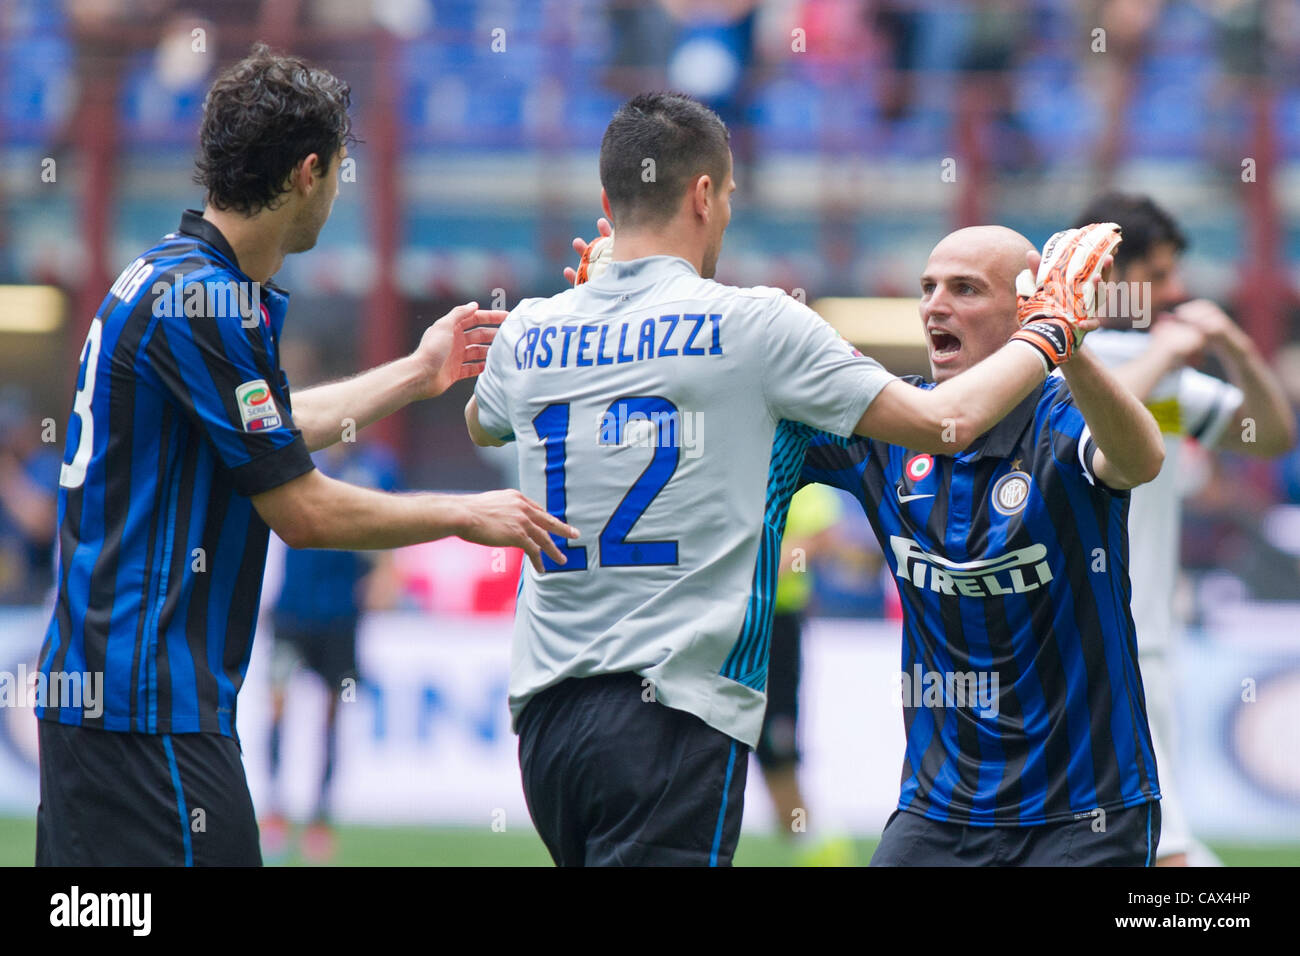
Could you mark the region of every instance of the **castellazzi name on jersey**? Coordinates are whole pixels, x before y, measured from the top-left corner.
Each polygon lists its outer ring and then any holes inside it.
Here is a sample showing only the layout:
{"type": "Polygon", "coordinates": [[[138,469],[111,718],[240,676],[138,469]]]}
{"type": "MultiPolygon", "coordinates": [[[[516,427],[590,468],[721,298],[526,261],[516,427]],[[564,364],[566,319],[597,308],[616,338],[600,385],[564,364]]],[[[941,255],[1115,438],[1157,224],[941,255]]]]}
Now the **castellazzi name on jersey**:
{"type": "Polygon", "coordinates": [[[528,329],[515,344],[514,355],[516,369],[586,367],[640,362],[661,358],[723,355],[721,331],[722,314],[682,313],[608,324],[556,325],[528,329]]]}

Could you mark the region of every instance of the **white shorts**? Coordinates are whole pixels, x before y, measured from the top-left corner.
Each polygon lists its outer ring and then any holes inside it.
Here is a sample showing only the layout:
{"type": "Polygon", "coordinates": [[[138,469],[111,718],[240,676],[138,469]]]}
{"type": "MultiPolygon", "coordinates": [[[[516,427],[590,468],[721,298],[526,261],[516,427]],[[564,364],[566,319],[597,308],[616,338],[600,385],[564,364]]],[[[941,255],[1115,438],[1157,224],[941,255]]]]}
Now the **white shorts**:
{"type": "Polygon", "coordinates": [[[1157,860],[1188,853],[1190,865],[1222,865],[1212,852],[1192,836],[1182,800],[1177,759],[1178,749],[1178,731],[1173,661],[1170,652],[1164,650],[1147,652],[1139,651],[1139,663],[1146,700],[1148,720],[1155,752],[1161,797],[1161,831],[1157,854],[1157,860]]]}

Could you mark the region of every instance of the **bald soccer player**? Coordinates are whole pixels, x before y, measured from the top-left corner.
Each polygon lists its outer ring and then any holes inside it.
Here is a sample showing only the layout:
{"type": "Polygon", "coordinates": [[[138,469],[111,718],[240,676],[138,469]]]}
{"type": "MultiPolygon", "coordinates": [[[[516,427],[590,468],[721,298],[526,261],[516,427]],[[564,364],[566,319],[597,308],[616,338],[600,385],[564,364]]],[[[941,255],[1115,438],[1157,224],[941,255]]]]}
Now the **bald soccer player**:
{"type": "MultiPolygon", "coordinates": [[[[871,865],[1151,865],[1160,834],[1159,792],[1130,606],[1126,521],[1130,489],[1157,476],[1164,446],[1152,415],[1084,349],[1079,351],[992,429],[959,454],[932,454],[870,438],[815,437],[808,450],[801,481],[826,483],[852,492],[863,505],[897,581],[904,614],[901,676],[906,745],[899,805],[887,824],[871,865]]],[[[1015,279],[1028,260],[1035,269],[1038,258],[1027,238],[1000,226],[957,230],[934,247],[921,278],[920,315],[927,338],[932,379],[904,378],[920,390],[951,380],[1003,346],[1018,327],[1015,279]]]]}
{"type": "Polygon", "coordinates": [[[759,739],[765,709],[772,603],[780,539],[808,437],[820,428],[846,437],[856,432],[941,450],[962,448],[1012,409],[1072,353],[1080,325],[1065,297],[1080,270],[1065,275],[1061,296],[1038,298],[1039,311],[994,358],[961,380],[927,393],[901,383],[848,345],[809,309],[776,289],[731,287],[713,281],[736,187],[728,131],[714,112],[681,94],[642,94],[623,104],[607,127],[599,155],[603,205],[619,233],[606,271],[551,298],[524,299],[506,317],[466,411],[467,429],[478,444],[516,443],[521,488],[543,497],[552,516],[586,530],[562,546],[568,560],[557,574],[524,572],[516,614],[510,693],[526,801],[541,838],[560,865],[730,865],[739,832],[748,751],[759,739]],[[657,163],[652,183],[641,176],[647,157],[657,163]]]}

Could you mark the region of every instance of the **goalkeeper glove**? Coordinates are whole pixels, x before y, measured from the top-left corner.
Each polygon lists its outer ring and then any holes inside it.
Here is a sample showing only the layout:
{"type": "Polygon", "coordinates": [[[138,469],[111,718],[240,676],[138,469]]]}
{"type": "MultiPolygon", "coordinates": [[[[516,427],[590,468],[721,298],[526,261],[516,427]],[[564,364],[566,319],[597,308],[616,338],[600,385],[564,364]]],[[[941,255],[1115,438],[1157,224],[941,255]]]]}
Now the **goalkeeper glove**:
{"type": "Polygon", "coordinates": [[[591,241],[583,252],[577,272],[574,285],[580,285],[594,279],[604,271],[612,260],[613,246],[613,234],[609,236],[599,236],[591,241]]]}
{"type": "Polygon", "coordinates": [[[1097,301],[1097,283],[1108,256],[1122,239],[1120,227],[1114,223],[1099,223],[1057,233],[1050,238],[1043,251],[1036,282],[1029,269],[1017,275],[1018,317],[1022,328],[1012,336],[1037,348],[1050,369],[1067,361],[1085,333],[1079,324],[1095,318],[1097,301]]]}

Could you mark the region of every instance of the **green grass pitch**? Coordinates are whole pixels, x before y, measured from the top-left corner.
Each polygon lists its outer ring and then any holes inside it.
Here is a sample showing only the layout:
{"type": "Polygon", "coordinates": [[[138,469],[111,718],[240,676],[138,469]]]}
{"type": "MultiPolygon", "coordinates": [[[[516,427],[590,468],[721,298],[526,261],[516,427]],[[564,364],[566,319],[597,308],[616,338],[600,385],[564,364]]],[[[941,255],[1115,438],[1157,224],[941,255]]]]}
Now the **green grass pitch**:
{"type": "MultiPolygon", "coordinates": [[[[540,840],[530,828],[499,832],[483,829],[412,827],[381,827],[350,825],[339,828],[337,855],[333,864],[345,866],[550,866],[550,860],[540,840]]],[[[1300,844],[1256,846],[1217,844],[1212,847],[1229,866],[1300,866],[1300,844]]],[[[35,818],[0,818],[0,866],[31,866],[34,856],[35,818]]],[[[786,866],[795,863],[793,851],[774,836],[747,833],[742,836],[735,860],[738,866],[786,866]]],[[[857,840],[856,847],[858,862],[865,865],[875,845],[875,840],[857,840]]],[[[287,862],[291,865],[301,862],[293,856],[287,862]]]]}

